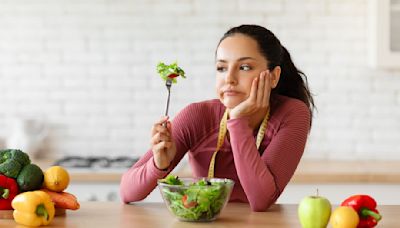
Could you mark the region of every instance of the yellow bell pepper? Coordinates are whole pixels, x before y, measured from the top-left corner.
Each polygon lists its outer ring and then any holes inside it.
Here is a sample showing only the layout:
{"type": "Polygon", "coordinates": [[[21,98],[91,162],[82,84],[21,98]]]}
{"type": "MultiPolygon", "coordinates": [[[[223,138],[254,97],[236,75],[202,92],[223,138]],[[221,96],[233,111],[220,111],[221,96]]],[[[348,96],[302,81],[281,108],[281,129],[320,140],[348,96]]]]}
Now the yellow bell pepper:
{"type": "Polygon", "coordinates": [[[47,225],[51,222],[54,217],[55,213],[55,208],[53,203],[49,195],[42,191],[31,191],[29,192],[25,192],[18,195],[13,199],[12,203],[12,207],[15,209],[13,213],[14,220],[18,223],[23,225],[32,226],[36,226],[47,225]]]}

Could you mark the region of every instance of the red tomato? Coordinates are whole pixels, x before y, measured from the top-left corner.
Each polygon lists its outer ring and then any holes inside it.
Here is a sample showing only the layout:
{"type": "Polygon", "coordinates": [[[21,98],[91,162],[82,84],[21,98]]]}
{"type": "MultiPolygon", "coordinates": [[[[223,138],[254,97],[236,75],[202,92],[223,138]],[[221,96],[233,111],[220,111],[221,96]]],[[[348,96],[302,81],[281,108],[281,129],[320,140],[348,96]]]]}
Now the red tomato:
{"type": "Polygon", "coordinates": [[[197,206],[197,202],[195,201],[187,202],[187,200],[188,196],[186,195],[185,194],[182,198],[182,202],[185,208],[190,208],[195,207],[197,206]]]}
{"type": "Polygon", "coordinates": [[[180,76],[178,74],[171,74],[167,77],[170,78],[172,78],[170,79],[180,76]]]}

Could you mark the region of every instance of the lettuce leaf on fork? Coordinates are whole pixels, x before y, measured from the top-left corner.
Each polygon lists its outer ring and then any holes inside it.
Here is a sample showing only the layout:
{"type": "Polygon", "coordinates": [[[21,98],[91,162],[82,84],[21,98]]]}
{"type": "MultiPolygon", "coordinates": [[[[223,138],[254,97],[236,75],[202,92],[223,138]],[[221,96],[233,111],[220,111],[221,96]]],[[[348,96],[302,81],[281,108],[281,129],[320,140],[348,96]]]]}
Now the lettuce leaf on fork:
{"type": "Polygon", "coordinates": [[[169,65],[164,64],[166,63],[160,62],[159,62],[157,66],[157,71],[161,78],[166,81],[166,80],[171,79],[173,83],[177,83],[176,77],[180,76],[186,79],[184,70],[178,66],[177,62],[175,62],[169,65]]]}

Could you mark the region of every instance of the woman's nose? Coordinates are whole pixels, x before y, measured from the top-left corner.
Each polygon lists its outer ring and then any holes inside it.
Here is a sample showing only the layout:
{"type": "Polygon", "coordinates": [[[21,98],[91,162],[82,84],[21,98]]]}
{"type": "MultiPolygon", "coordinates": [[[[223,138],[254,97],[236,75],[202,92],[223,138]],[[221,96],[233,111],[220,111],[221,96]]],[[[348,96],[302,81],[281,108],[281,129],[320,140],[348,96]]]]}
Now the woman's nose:
{"type": "Polygon", "coordinates": [[[226,75],[225,80],[227,84],[236,84],[237,82],[236,73],[234,71],[230,70],[226,72],[226,75]]]}

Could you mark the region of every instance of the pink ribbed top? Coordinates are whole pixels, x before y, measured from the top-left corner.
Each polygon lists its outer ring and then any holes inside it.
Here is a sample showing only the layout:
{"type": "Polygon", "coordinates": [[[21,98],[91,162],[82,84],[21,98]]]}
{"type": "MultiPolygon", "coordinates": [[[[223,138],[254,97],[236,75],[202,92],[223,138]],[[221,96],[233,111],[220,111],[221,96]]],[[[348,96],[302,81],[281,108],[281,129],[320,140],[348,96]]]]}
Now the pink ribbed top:
{"type": "MultiPolygon", "coordinates": [[[[253,131],[249,126],[246,118],[241,118],[228,120],[227,128],[229,133],[229,140],[225,136],[225,141],[217,155],[215,166],[215,177],[229,178],[235,181],[234,189],[231,195],[230,201],[248,202],[254,211],[263,211],[276,201],[293,175],[302,156],[310,127],[310,111],[302,101],[284,96],[275,96],[271,102],[270,117],[264,139],[257,151],[255,139],[258,130],[253,131]]],[[[177,149],[177,154],[170,167],[165,171],[157,169],[154,164],[151,150],[147,151],[139,161],[123,174],[120,187],[121,197],[124,203],[139,201],[145,198],[157,185],[157,180],[165,177],[177,165],[184,155],[188,152],[189,162],[195,177],[206,177],[211,157],[216,148],[220,121],[225,110],[224,105],[217,99],[191,104],[182,110],[172,121],[172,129],[177,149]]]]}

